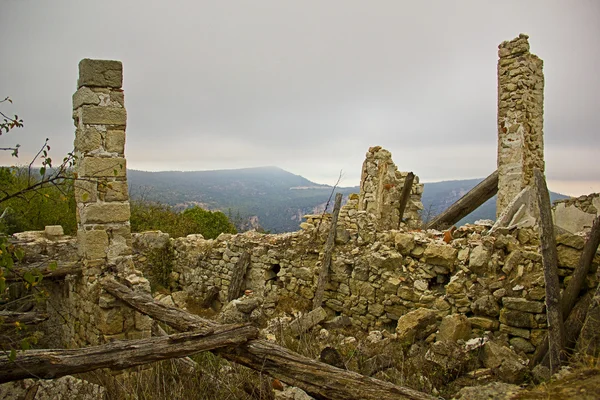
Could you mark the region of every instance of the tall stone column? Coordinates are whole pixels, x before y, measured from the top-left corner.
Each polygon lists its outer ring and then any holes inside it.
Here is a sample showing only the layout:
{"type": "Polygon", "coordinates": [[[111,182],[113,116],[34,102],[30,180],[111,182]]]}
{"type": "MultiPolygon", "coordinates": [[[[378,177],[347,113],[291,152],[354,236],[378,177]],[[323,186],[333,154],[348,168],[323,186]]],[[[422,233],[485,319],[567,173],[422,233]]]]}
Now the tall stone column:
{"type": "Polygon", "coordinates": [[[126,172],[126,161],[124,156],[126,117],[122,87],[122,63],[117,61],[83,59],[79,64],[78,90],[73,95],[73,117],[76,128],[75,146],[77,179],[75,183],[75,194],[77,205],[78,239],[78,250],[83,262],[83,275],[81,284],[76,294],[80,297],[78,307],[80,328],[76,340],[83,344],[96,344],[115,338],[136,338],[149,336],[150,322],[120,304],[108,294],[101,292],[99,281],[104,275],[114,275],[135,285],[141,285],[141,290],[150,290],[147,280],[136,275],[132,259],[130,223],[130,210],[126,172]]]}
{"type": "Polygon", "coordinates": [[[529,52],[528,35],[521,34],[516,38],[510,41],[506,41],[499,45],[498,78],[498,152],[497,163],[499,175],[497,210],[497,217],[523,188],[533,185],[533,169],[538,168],[544,172],[543,129],[543,91],[544,87],[543,64],[542,60],[529,52]]]}

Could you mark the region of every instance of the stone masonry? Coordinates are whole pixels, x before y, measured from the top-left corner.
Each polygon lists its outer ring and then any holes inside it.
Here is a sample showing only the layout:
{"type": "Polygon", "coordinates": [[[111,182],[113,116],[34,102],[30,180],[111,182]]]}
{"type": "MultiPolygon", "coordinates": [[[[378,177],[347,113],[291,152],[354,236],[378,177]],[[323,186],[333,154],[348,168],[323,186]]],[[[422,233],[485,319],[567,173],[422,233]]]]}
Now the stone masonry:
{"type": "Polygon", "coordinates": [[[499,176],[497,209],[496,216],[500,214],[522,189],[533,184],[533,169],[538,168],[544,172],[543,119],[543,91],[544,87],[543,64],[542,60],[529,52],[529,44],[527,35],[522,34],[513,40],[504,42],[499,45],[498,78],[498,155],[497,160],[499,176]]]}
{"type": "Polygon", "coordinates": [[[147,317],[135,316],[133,311],[117,304],[113,297],[100,291],[98,280],[105,275],[114,274],[145,290],[149,290],[148,281],[136,275],[132,260],[129,199],[126,175],[126,163],[124,155],[126,119],[122,86],[122,63],[117,61],[83,59],[79,65],[78,89],[73,96],[73,117],[76,128],[74,147],[77,158],[76,167],[77,180],[75,184],[78,229],[77,238],[79,255],[83,266],[82,281],[74,281],[70,293],[70,299],[76,311],[74,325],[80,328],[72,335],[74,342],[96,344],[117,338],[139,338],[150,336],[150,323],[147,317]]]}

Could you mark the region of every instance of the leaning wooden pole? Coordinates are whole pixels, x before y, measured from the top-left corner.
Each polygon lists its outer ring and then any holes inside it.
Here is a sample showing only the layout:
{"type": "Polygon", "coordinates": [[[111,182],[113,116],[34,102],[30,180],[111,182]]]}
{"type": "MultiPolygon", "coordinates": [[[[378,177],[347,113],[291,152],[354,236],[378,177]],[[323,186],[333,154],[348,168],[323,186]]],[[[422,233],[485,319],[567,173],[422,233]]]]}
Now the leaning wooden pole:
{"type": "Polygon", "coordinates": [[[136,340],[130,340],[116,341],[105,345],[76,349],[31,350],[18,352],[14,361],[5,356],[0,356],[0,383],[35,377],[45,379],[52,379],[67,375],[91,371],[102,368],[108,368],[118,370],[167,359],[181,357],[209,350],[213,350],[219,347],[239,344],[258,336],[258,328],[245,324],[217,326],[210,335],[202,332],[179,333],[174,335],[136,340]]]}
{"type": "Polygon", "coordinates": [[[496,170],[446,210],[436,217],[427,225],[427,229],[431,229],[444,228],[455,224],[480,206],[486,201],[493,197],[498,192],[498,171],[496,170]]]}
{"type": "Polygon", "coordinates": [[[341,206],[342,196],[341,192],[336,194],[331,224],[327,240],[326,242],[324,255],[313,300],[313,310],[321,306],[322,304],[326,285],[328,278],[332,254],[335,243],[335,239],[337,228],[337,222],[341,206]]]}
{"type": "Polygon", "coordinates": [[[250,263],[251,257],[248,251],[244,251],[241,255],[234,267],[230,285],[229,288],[227,300],[228,302],[238,298],[241,294],[244,276],[250,263]]]}
{"type": "MultiPolygon", "coordinates": [[[[310,395],[318,399],[344,400],[349,399],[382,400],[434,400],[435,398],[424,393],[337,368],[299,355],[285,348],[264,340],[254,339],[246,343],[224,349],[215,353],[231,361],[269,375],[286,383],[303,389],[310,395]]],[[[187,324],[198,326],[204,324],[209,330],[218,327],[217,323],[207,320],[171,306],[166,306],[153,300],[149,295],[142,293],[135,293],[125,286],[112,280],[103,282],[103,288],[133,308],[155,319],[160,320],[177,329],[176,320],[184,314],[189,314],[185,319],[187,324]]]]}
{"type": "Polygon", "coordinates": [[[411,193],[413,183],[415,176],[413,172],[409,172],[406,178],[405,178],[403,187],[401,193],[399,208],[399,213],[398,228],[399,230],[402,220],[407,203],[411,193]]]}
{"type": "MultiPolygon", "coordinates": [[[[581,328],[581,324],[577,325],[570,324],[571,313],[579,296],[579,294],[591,267],[593,259],[600,244],[600,215],[594,221],[591,231],[585,243],[577,266],[563,294],[561,301],[562,315],[565,322],[566,330],[565,334],[566,344],[572,339],[573,333],[567,332],[578,326],[577,336],[581,328]]],[[[532,367],[540,363],[546,363],[546,357],[549,347],[547,334],[537,349],[532,359],[532,367]]],[[[583,315],[584,320],[587,312],[587,306],[583,315]]]]}
{"type": "Polygon", "coordinates": [[[563,317],[560,298],[560,290],[557,266],[558,260],[551,209],[549,194],[543,173],[538,169],[534,169],[534,176],[540,215],[540,236],[542,260],[544,270],[546,303],[548,326],[549,354],[550,369],[552,373],[557,372],[560,367],[561,361],[561,353],[564,347],[564,332],[563,317]]]}

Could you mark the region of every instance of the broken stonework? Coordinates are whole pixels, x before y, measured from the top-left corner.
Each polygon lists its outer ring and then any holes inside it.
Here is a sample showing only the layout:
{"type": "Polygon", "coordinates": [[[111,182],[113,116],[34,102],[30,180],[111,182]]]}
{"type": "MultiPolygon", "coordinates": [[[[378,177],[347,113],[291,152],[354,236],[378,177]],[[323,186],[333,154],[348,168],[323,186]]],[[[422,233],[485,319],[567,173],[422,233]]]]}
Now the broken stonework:
{"type": "Polygon", "coordinates": [[[0,398],[7,400],[33,399],[38,400],[71,399],[86,400],[94,400],[106,398],[106,388],[71,376],[63,376],[63,377],[51,380],[24,379],[26,380],[5,383],[0,385],[0,398]]]}
{"type": "Polygon", "coordinates": [[[424,308],[420,308],[403,315],[398,321],[396,331],[398,340],[404,344],[411,344],[418,340],[421,340],[425,338],[435,331],[437,327],[437,313],[433,310],[424,308]]]}
{"type": "Polygon", "coordinates": [[[498,379],[508,383],[520,383],[524,380],[527,369],[525,361],[521,359],[518,355],[508,348],[491,341],[486,343],[480,356],[482,361],[486,368],[490,368],[494,370],[498,379]]]}
{"type": "Polygon", "coordinates": [[[543,115],[544,84],[543,67],[543,61],[529,52],[528,35],[521,34],[517,38],[500,44],[498,54],[498,112],[497,116],[498,130],[498,171],[499,175],[497,209],[497,217],[519,193],[524,188],[533,184],[533,171],[535,167],[544,172],[543,115]]]}

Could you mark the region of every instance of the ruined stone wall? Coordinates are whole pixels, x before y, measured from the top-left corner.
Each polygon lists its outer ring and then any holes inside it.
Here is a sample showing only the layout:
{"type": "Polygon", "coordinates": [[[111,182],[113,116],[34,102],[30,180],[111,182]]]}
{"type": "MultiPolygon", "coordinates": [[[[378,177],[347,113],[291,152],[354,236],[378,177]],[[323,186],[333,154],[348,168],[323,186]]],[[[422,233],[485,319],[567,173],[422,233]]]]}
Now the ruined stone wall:
{"type": "Polygon", "coordinates": [[[600,213],[600,192],[582,196],[576,198],[571,198],[554,202],[552,209],[554,221],[555,225],[560,228],[572,233],[585,232],[589,232],[594,220],[600,213]]]}
{"type": "Polygon", "coordinates": [[[390,152],[377,146],[369,149],[362,167],[360,191],[358,202],[358,211],[365,211],[374,215],[378,229],[382,230],[391,229],[397,229],[401,226],[406,226],[410,228],[415,228],[421,226],[420,212],[423,208],[421,201],[421,196],[423,192],[423,185],[419,183],[418,176],[414,179],[411,191],[411,195],[403,215],[403,224],[399,224],[399,208],[402,189],[408,172],[400,172],[392,161],[390,152]]]}
{"type": "MultiPolygon", "coordinates": [[[[506,333],[513,345],[530,354],[541,341],[546,325],[544,280],[537,232],[531,229],[505,230],[488,236],[489,226],[469,226],[458,228],[451,243],[444,243],[441,232],[431,231],[423,232],[390,230],[362,236],[352,235],[346,243],[337,241],[332,259],[330,281],[326,288],[324,306],[329,316],[348,316],[355,326],[365,329],[395,329],[398,319],[410,311],[420,308],[433,309],[439,317],[455,313],[466,315],[473,330],[506,333]]],[[[153,246],[160,247],[169,242],[175,250],[170,285],[174,293],[162,300],[183,307],[200,307],[208,294],[216,288],[219,293],[212,307],[225,305],[234,267],[244,250],[251,255],[251,262],[245,276],[243,289],[252,290],[263,304],[263,310],[267,317],[292,310],[310,310],[318,276],[328,224],[325,220],[318,233],[316,227],[279,235],[261,234],[254,232],[234,235],[224,234],[214,240],[206,240],[198,235],[172,240],[157,232],[135,234],[136,262],[140,268],[151,259],[147,256],[153,246]]],[[[559,273],[563,283],[569,280],[583,246],[583,237],[564,233],[558,237],[559,273]]],[[[585,285],[591,290],[597,283],[595,272],[600,260],[598,255],[585,285]]]]}
{"type": "Polygon", "coordinates": [[[504,42],[499,46],[498,77],[498,157],[497,161],[499,174],[497,212],[497,217],[521,190],[527,186],[532,185],[534,167],[544,171],[543,119],[543,92],[544,86],[543,61],[529,52],[530,48],[527,35],[522,34],[513,40],[504,42]]]}

